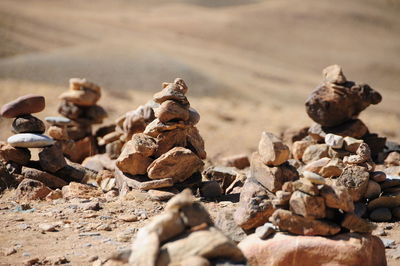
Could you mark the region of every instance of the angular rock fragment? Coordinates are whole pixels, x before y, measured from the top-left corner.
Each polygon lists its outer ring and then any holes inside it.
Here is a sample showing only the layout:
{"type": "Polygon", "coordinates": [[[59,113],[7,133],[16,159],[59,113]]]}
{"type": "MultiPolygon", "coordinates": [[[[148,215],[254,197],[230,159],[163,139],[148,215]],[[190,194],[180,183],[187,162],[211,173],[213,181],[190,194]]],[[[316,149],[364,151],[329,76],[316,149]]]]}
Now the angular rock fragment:
{"type": "Polygon", "coordinates": [[[305,193],[299,191],[295,191],[292,195],[289,202],[290,206],[290,210],[294,213],[302,216],[307,218],[316,219],[325,218],[325,207],[324,198],[315,196],[311,196],[305,193]]]}
{"type": "Polygon", "coordinates": [[[364,167],[358,166],[347,166],[343,171],[341,175],[336,181],[337,185],[346,187],[352,197],[353,201],[357,201],[364,197],[366,191],[368,186],[369,174],[364,167]]]}
{"type": "Polygon", "coordinates": [[[288,147],[277,137],[273,134],[268,132],[262,132],[261,139],[259,143],[258,150],[259,154],[263,163],[269,166],[278,166],[286,162],[289,158],[290,152],[288,147]]]}
{"type": "Polygon", "coordinates": [[[354,210],[354,206],[352,198],[345,187],[335,186],[324,185],[321,189],[320,192],[321,196],[323,197],[325,201],[325,205],[330,208],[340,209],[344,211],[345,212],[353,212],[354,210]]]}

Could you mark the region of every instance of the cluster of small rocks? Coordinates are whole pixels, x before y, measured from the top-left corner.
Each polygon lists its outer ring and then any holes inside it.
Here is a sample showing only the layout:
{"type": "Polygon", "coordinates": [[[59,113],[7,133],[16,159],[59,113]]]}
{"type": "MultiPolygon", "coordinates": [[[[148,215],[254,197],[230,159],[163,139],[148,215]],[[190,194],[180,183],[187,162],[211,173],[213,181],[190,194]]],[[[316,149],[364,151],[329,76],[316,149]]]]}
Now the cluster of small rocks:
{"type": "MultiPolygon", "coordinates": [[[[136,133],[125,143],[121,153],[116,160],[116,174],[117,182],[122,191],[126,191],[133,188],[136,189],[148,190],[175,187],[171,190],[162,192],[174,192],[178,189],[198,185],[201,181],[201,172],[204,164],[202,160],[206,158],[206,153],[204,149],[204,142],[195,125],[199,122],[200,116],[196,110],[191,107],[185,95],[188,90],[186,85],[182,79],[177,79],[172,83],[163,83],[163,87],[162,91],[155,94],[152,100],[157,104],[153,104],[155,119],[147,125],[142,133],[136,133]]],[[[169,193],[170,198],[174,193],[169,193]]]]}
{"type": "Polygon", "coordinates": [[[75,162],[81,163],[87,157],[96,153],[96,144],[94,136],[92,134],[92,126],[95,124],[101,124],[107,116],[107,112],[100,106],[97,103],[101,96],[101,88],[97,85],[84,79],[76,78],[71,78],[69,82],[70,86],[68,91],[62,93],[59,97],[62,101],[57,111],[63,116],[71,120],[54,119],[50,120],[51,126],[48,130],[48,134],[61,143],[63,151],[66,157],[75,162]]]}
{"type": "Polygon", "coordinates": [[[164,212],[159,215],[152,218],[149,223],[140,229],[133,241],[131,249],[127,251],[125,255],[114,256],[105,265],[113,265],[111,261],[127,263],[129,258],[129,265],[145,266],[152,265],[246,265],[246,260],[241,251],[236,244],[215,227],[213,222],[209,214],[202,204],[196,201],[189,189],[185,189],[179,194],[173,197],[166,205],[164,212]]]}

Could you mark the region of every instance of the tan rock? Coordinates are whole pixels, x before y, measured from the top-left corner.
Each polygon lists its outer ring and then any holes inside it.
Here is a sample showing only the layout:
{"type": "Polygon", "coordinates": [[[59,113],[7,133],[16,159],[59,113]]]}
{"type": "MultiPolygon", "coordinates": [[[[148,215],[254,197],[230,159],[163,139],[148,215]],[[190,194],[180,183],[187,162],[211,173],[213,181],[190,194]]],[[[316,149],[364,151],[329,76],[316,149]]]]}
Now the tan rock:
{"type": "Polygon", "coordinates": [[[204,164],[199,157],[189,150],[181,147],[175,147],[151,163],[148,168],[148,175],[150,179],[155,179],[172,178],[176,182],[181,182],[185,180],[189,177],[196,172],[201,170],[204,164]]]}
{"type": "Polygon", "coordinates": [[[52,190],[46,186],[41,182],[36,180],[26,178],[20,183],[15,191],[15,197],[17,201],[21,202],[35,200],[43,200],[52,190]]]}
{"type": "Polygon", "coordinates": [[[209,266],[211,265],[209,261],[206,259],[200,256],[192,256],[185,259],[181,262],[180,263],[181,266],[209,266]]]}
{"type": "Polygon", "coordinates": [[[343,147],[344,141],[343,137],[341,136],[329,133],[325,135],[325,143],[329,146],[335,149],[341,149],[343,147]]]}
{"type": "Polygon", "coordinates": [[[265,187],[271,191],[271,192],[275,192],[281,189],[283,184],[288,181],[293,181],[298,179],[298,173],[296,169],[288,164],[281,165],[277,167],[269,167],[263,163],[260,155],[256,152],[252,154],[251,161],[251,176],[253,177],[265,187]]]}
{"type": "Polygon", "coordinates": [[[167,100],[162,103],[156,110],[155,108],[155,115],[161,122],[165,123],[171,121],[180,120],[185,121],[189,119],[189,111],[187,106],[182,105],[179,103],[172,100],[167,100]]]}
{"type": "Polygon", "coordinates": [[[398,152],[390,152],[384,161],[385,165],[392,166],[400,166],[400,153],[398,152]]]}
{"type": "Polygon", "coordinates": [[[25,148],[16,148],[4,142],[0,142],[0,160],[4,162],[9,162],[11,161],[17,163],[21,165],[25,165],[30,161],[31,157],[31,155],[29,149],[25,148]]]}
{"type": "Polygon", "coordinates": [[[187,142],[189,149],[193,151],[200,159],[206,159],[207,154],[206,154],[204,141],[196,127],[189,127],[187,130],[187,142]]]}
{"type": "Polygon", "coordinates": [[[63,198],[69,199],[76,198],[83,198],[88,199],[94,197],[99,197],[103,194],[102,193],[98,188],[88,185],[74,182],[70,182],[68,186],[64,186],[62,189],[63,198]]]}
{"type": "Polygon", "coordinates": [[[57,189],[52,191],[46,196],[46,200],[48,201],[57,200],[55,199],[60,199],[64,196],[62,196],[62,191],[59,189],[57,189]]]}
{"type": "Polygon", "coordinates": [[[289,149],[278,137],[271,133],[267,132],[262,132],[261,139],[259,143],[258,150],[261,157],[263,163],[272,166],[278,166],[286,162],[289,158],[290,153],[289,149]]]}
{"type": "Polygon", "coordinates": [[[39,181],[43,183],[45,185],[53,189],[57,188],[61,188],[66,185],[68,185],[66,181],[54,175],[33,168],[25,167],[26,166],[22,167],[22,175],[26,178],[39,181]]]}
{"type": "Polygon", "coordinates": [[[316,185],[322,185],[326,183],[326,179],[321,176],[312,172],[306,171],[304,171],[303,174],[304,179],[305,179],[309,182],[316,185]]]}
{"type": "Polygon", "coordinates": [[[47,134],[51,137],[56,140],[68,140],[69,138],[68,133],[66,129],[66,127],[52,126],[51,125],[48,129],[47,134]]]}
{"type": "Polygon", "coordinates": [[[223,165],[231,167],[234,167],[238,169],[244,169],[250,166],[250,162],[249,157],[247,154],[236,154],[238,155],[234,155],[222,158],[221,160],[223,165]]]}
{"type": "Polygon", "coordinates": [[[73,141],[63,142],[62,145],[62,149],[65,156],[66,157],[70,160],[78,163],[82,162],[85,158],[90,156],[96,153],[96,146],[94,142],[93,136],[89,136],[77,141],[73,141]]]}
{"type": "Polygon", "coordinates": [[[341,175],[345,166],[340,158],[332,158],[328,163],[319,170],[319,174],[324,177],[327,178],[337,177],[341,175]]]}
{"type": "Polygon", "coordinates": [[[120,138],[123,134],[123,132],[116,131],[112,131],[114,132],[109,133],[102,137],[98,144],[102,146],[120,139],[120,138]]]}
{"type": "Polygon", "coordinates": [[[353,201],[357,201],[363,198],[367,189],[369,177],[369,173],[365,169],[364,167],[358,166],[347,166],[343,171],[340,177],[336,181],[337,186],[343,186],[347,188],[353,200],[353,201]]]}
{"type": "Polygon", "coordinates": [[[180,103],[184,105],[189,106],[189,103],[184,93],[185,92],[181,90],[181,86],[177,85],[178,84],[169,83],[163,90],[155,94],[154,93],[153,100],[157,103],[161,104],[164,102],[168,100],[172,100],[180,103]]]}
{"type": "Polygon", "coordinates": [[[312,161],[304,166],[303,171],[309,171],[314,173],[319,174],[320,170],[329,163],[331,159],[327,157],[324,157],[315,161],[312,161]]]}
{"type": "Polygon", "coordinates": [[[322,197],[323,197],[325,201],[325,205],[330,208],[340,209],[344,211],[345,212],[353,212],[354,210],[354,206],[352,198],[345,187],[324,185],[320,190],[320,193],[322,197]]]}
{"type": "Polygon", "coordinates": [[[166,201],[170,199],[177,194],[169,191],[160,190],[150,189],[152,190],[148,190],[148,194],[150,198],[151,199],[157,201],[166,201]]]}
{"type": "Polygon", "coordinates": [[[316,265],[354,265],[383,266],[387,265],[385,253],[385,248],[379,237],[366,234],[350,233],[341,234],[331,237],[305,236],[298,236],[281,233],[277,233],[273,237],[266,240],[262,240],[253,234],[249,236],[238,245],[248,260],[248,264],[254,266],[266,266],[289,265],[293,266],[316,265]]]}
{"type": "Polygon", "coordinates": [[[302,216],[308,218],[314,219],[325,218],[325,207],[324,198],[315,196],[311,196],[307,194],[300,191],[295,191],[291,196],[289,203],[290,205],[290,210],[294,213],[302,216]]]}
{"type": "Polygon", "coordinates": [[[171,149],[175,147],[186,147],[187,145],[187,141],[186,130],[178,128],[177,129],[169,131],[164,132],[159,134],[156,140],[157,144],[157,148],[154,154],[156,158],[159,157],[170,150],[171,149]]]}
{"type": "Polygon", "coordinates": [[[178,128],[182,129],[186,129],[188,127],[185,123],[181,121],[177,122],[173,122],[163,123],[157,118],[158,119],[154,119],[151,123],[147,125],[143,133],[144,133],[149,136],[156,138],[158,137],[158,135],[164,132],[173,130],[178,128]]]}
{"type": "Polygon", "coordinates": [[[341,226],[350,230],[354,232],[367,233],[371,233],[376,227],[375,225],[359,217],[353,213],[346,213],[343,220],[342,221],[341,226]]]}
{"type": "Polygon", "coordinates": [[[327,221],[317,220],[311,220],[298,215],[293,214],[289,211],[281,209],[279,209],[274,212],[270,218],[271,222],[282,230],[287,231],[294,234],[314,236],[315,235],[334,235],[341,231],[340,226],[333,223],[327,221]]]}
{"type": "Polygon", "coordinates": [[[302,159],[305,164],[310,163],[310,162],[318,160],[325,157],[328,157],[328,148],[329,146],[325,144],[313,144],[306,148],[306,149],[303,154],[302,159]]]}
{"type": "Polygon", "coordinates": [[[291,187],[291,190],[293,191],[297,190],[308,194],[312,196],[317,196],[319,195],[319,191],[317,186],[316,186],[310,182],[303,179],[288,183],[290,182],[286,182],[282,189],[285,189],[285,184],[288,188],[289,183],[291,187]]]}
{"type": "Polygon", "coordinates": [[[344,138],[344,149],[347,151],[354,153],[356,152],[361,143],[364,143],[364,141],[359,139],[356,139],[348,136],[344,138]]]}

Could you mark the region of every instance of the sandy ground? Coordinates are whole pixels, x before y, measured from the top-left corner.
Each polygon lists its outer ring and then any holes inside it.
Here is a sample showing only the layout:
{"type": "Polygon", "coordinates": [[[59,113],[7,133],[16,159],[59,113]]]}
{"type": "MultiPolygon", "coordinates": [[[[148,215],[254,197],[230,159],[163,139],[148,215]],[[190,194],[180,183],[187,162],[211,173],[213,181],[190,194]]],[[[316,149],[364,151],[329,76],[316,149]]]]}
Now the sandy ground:
{"type": "MultiPolygon", "coordinates": [[[[312,123],[305,113],[304,102],[309,94],[320,83],[322,69],[331,64],[341,64],[348,79],[367,83],[382,93],[383,101],[379,105],[370,107],[360,115],[371,131],[395,141],[400,141],[400,89],[400,18],[400,6],[398,1],[378,0],[329,1],[323,0],[210,1],[206,0],[174,1],[149,0],[131,1],[126,0],[104,1],[1,0],[0,8],[0,105],[26,93],[38,93],[46,96],[46,110],[36,115],[40,118],[57,114],[58,94],[67,89],[69,77],[85,77],[101,85],[104,94],[99,103],[110,113],[106,123],[112,122],[121,114],[131,110],[150,99],[161,87],[162,81],[171,81],[176,77],[183,77],[189,86],[188,97],[192,106],[200,112],[201,120],[198,127],[205,140],[208,156],[213,162],[226,155],[253,152],[264,129],[278,134],[285,129],[303,127],[312,123]]],[[[83,211],[69,212],[71,202],[54,204],[32,203],[35,211],[31,213],[13,212],[15,204],[3,198],[0,202],[1,209],[0,248],[19,247],[17,253],[0,259],[0,263],[17,264],[29,259],[23,253],[30,253],[29,258],[38,257],[66,256],[75,265],[89,264],[89,257],[96,255],[103,257],[119,248],[128,246],[127,242],[117,242],[116,235],[128,228],[139,228],[146,220],[129,224],[118,221],[119,212],[134,212],[138,209],[136,200],[105,202],[97,217],[87,218],[83,211]],[[93,224],[109,223],[113,231],[102,231],[99,237],[79,237],[80,232],[92,230],[93,224]],[[42,222],[63,222],[58,232],[42,234],[37,225],[42,222]],[[61,209],[64,216],[48,215],[61,209]],[[102,216],[113,217],[104,220],[102,216]]],[[[0,119],[0,141],[10,136],[10,120],[0,119]]],[[[390,225],[394,228],[388,231],[388,237],[400,242],[398,225],[390,225]]],[[[154,214],[156,206],[145,206],[150,216],[154,214]]],[[[213,204],[210,211],[219,210],[213,204]]],[[[395,265],[395,260],[389,259],[390,264],[395,265]]]]}

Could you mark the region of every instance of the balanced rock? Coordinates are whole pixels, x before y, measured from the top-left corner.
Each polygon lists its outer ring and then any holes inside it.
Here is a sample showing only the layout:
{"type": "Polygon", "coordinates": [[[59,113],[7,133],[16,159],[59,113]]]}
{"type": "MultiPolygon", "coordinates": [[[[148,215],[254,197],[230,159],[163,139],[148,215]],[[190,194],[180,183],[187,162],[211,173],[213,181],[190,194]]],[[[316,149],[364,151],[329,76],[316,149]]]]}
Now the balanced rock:
{"type": "Polygon", "coordinates": [[[31,115],[22,115],[24,116],[19,116],[13,121],[12,126],[12,131],[15,133],[37,133],[41,134],[45,132],[45,126],[43,122],[39,119],[38,118],[31,115]]]}
{"type": "Polygon", "coordinates": [[[307,194],[300,191],[295,191],[291,196],[289,204],[290,204],[290,210],[294,213],[302,216],[308,218],[314,219],[325,218],[325,207],[324,198],[321,197],[311,196],[307,194]]]}
{"type": "Polygon", "coordinates": [[[43,170],[47,171],[51,173],[55,173],[56,172],[67,165],[66,161],[63,154],[62,150],[60,146],[61,145],[56,145],[58,144],[43,148],[39,153],[39,162],[43,170]]]}
{"type": "Polygon", "coordinates": [[[3,105],[0,111],[1,116],[8,118],[12,118],[23,115],[26,115],[43,111],[45,107],[45,98],[42,96],[30,94],[28,95],[22,96],[13,101],[3,105]]]}
{"type": "Polygon", "coordinates": [[[66,126],[70,124],[71,124],[72,121],[68,118],[59,116],[51,116],[49,117],[45,117],[45,121],[51,125],[56,126],[66,126]]]}
{"type": "Polygon", "coordinates": [[[344,140],[342,136],[336,135],[329,133],[325,135],[325,143],[329,146],[336,149],[341,149],[343,146],[344,140]]]}
{"type": "Polygon", "coordinates": [[[179,103],[172,100],[168,100],[164,102],[155,110],[155,115],[161,122],[165,123],[174,120],[180,120],[185,121],[189,119],[189,111],[187,107],[188,106],[184,106],[179,103]]]}
{"type": "Polygon", "coordinates": [[[66,140],[70,139],[68,133],[67,129],[64,127],[54,126],[50,126],[48,129],[47,134],[51,137],[56,140],[66,140]]]}
{"type": "Polygon", "coordinates": [[[170,83],[163,89],[163,90],[155,94],[154,93],[153,100],[157,103],[161,104],[164,102],[168,100],[170,100],[181,103],[183,105],[189,106],[189,102],[188,101],[183,90],[181,90],[182,87],[176,84],[170,83]]]}
{"type": "Polygon", "coordinates": [[[55,142],[53,139],[47,136],[41,134],[29,133],[21,133],[12,136],[7,139],[7,141],[10,145],[14,147],[25,148],[40,148],[53,145],[55,142]]]}
{"type": "Polygon", "coordinates": [[[328,154],[329,146],[325,144],[315,144],[308,146],[305,150],[303,154],[302,159],[304,163],[310,163],[310,162],[318,160],[325,157],[328,157],[328,154]]]}
{"type": "Polygon", "coordinates": [[[367,189],[365,194],[365,198],[369,199],[373,199],[379,197],[380,193],[381,193],[381,189],[380,185],[376,182],[372,180],[369,180],[368,183],[367,189]]]}
{"type": "Polygon", "coordinates": [[[269,166],[278,166],[286,162],[289,158],[290,153],[289,149],[278,137],[271,133],[267,132],[262,132],[261,139],[259,143],[258,150],[261,157],[263,163],[269,166]]]}
{"type": "Polygon", "coordinates": [[[0,160],[4,162],[9,162],[11,161],[17,163],[21,165],[25,165],[30,161],[31,157],[30,151],[28,149],[24,148],[17,148],[3,142],[1,142],[0,145],[0,160]]]}
{"type": "Polygon", "coordinates": [[[323,126],[337,126],[347,121],[357,115],[371,104],[378,104],[382,99],[381,95],[366,84],[357,84],[351,81],[346,81],[342,78],[330,78],[333,76],[339,76],[337,68],[328,67],[323,72],[324,78],[323,82],[309,97],[306,102],[306,110],[311,119],[323,126]]]}
{"type": "Polygon", "coordinates": [[[344,211],[345,212],[353,212],[354,210],[354,206],[352,198],[345,187],[338,186],[332,185],[334,186],[325,185],[320,189],[320,193],[322,197],[323,197],[325,201],[325,205],[330,208],[340,209],[344,211]]]}
{"type": "Polygon", "coordinates": [[[368,186],[369,174],[364,167],[353,165],[346,167],[343,171],[341,175],[336,181],[337,185],[346,187],[349,191],[349,192],[352,197],[353,201],[357,201],[363,198],[368,186]]]}
{"type": "Polygon", "coordinates": [[[76,78],[71,78],[69,82],[70,82],[70,90],[61,94],[59,98],[66,101],[73,103],[80,106],[90,106],[95,105],[101,96],[101,90],[99,86],[95,84],[84,79],[76,78]]]}
{"type": "Polygon", "coordinates": [[[149,165],[148,170],[148,175],[150,179],[155,179],[172,178],[176,182],[181,182],[185,180],[189,177],[196,172],[201,170],[204,164],[202,160],[195,154],[191,151],[187,149],[180,147],[175,147],[155,160],[149,165]]]}
{"type": "Polygon", "coordinates": [[[189,145],[189,149],[190,149],[201,159],[206,159],[207,154],[206,154],[204,141],[196,127],[189,127],[186,132],[187,136],[187,144],[189,145]]]}
{"type": "Polygon", "coordinates": [[[146,174],[148,166],[154,161],[150,157],[154,152],[156,147],[155,142],[151,138],[141,134],[142,137],[137,136],[136,137],[137,133],[135,139],[127,142],[124,147],[120,155],[116,161],[116,166],[122,171],[134,175],[139,175],[146,174]]]}
{"type": "Polygon", "coordinates": [[[300,141],[295,141],[292,146],[292,152],[294,159],[301,160],[302,160],[303,155],[305,150],[311,145],[313,144],[312,142],[305,140],[298,140],[300,141]]]}

